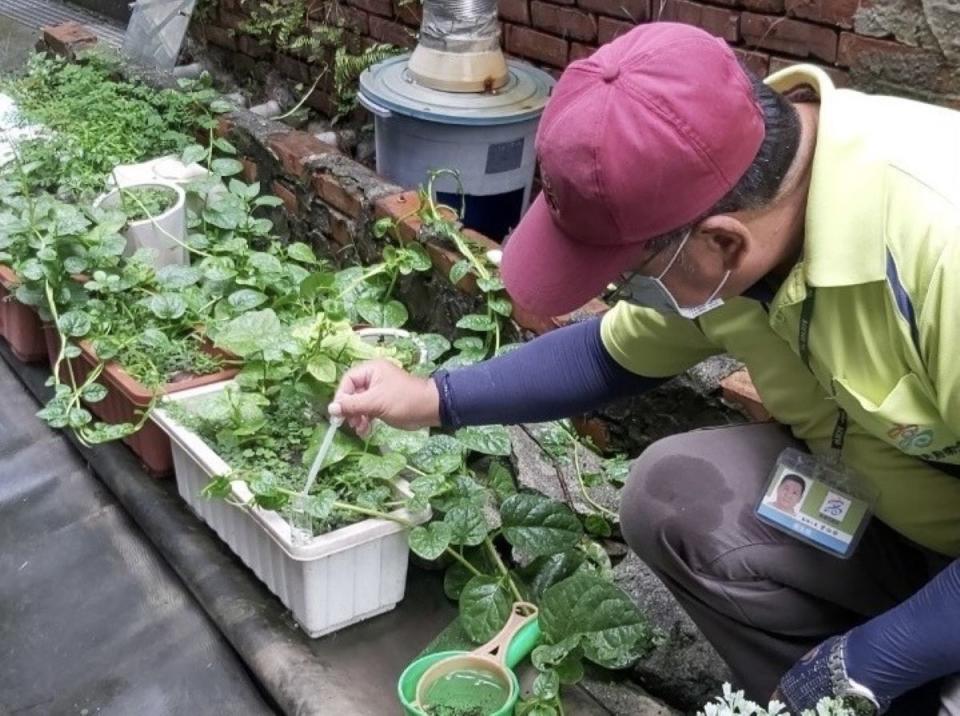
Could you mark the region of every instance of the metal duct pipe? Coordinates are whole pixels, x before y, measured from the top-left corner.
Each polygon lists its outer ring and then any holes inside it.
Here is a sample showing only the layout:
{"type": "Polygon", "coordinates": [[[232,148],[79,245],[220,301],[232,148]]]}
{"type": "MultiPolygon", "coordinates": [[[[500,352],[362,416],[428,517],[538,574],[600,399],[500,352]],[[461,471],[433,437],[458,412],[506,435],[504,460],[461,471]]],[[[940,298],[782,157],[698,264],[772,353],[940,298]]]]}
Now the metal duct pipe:
{"type": "Polygon", "coordinates": [[[507,67],[500,48],[500,34],[496,0],[423,0],[423,14],[418,45],[410,59],[409,70],[418,83],[439,90],[458,92],[476,92],[491,91],[505,85],[508,76],[507,67]]]}
{"type": "Polygon", "coordinates": [[[496,0],[423,0],[423,14],[419,41],[422,46],[436,50],[455,53],[499,50],[500,33],[498,21],[496,0]]]}

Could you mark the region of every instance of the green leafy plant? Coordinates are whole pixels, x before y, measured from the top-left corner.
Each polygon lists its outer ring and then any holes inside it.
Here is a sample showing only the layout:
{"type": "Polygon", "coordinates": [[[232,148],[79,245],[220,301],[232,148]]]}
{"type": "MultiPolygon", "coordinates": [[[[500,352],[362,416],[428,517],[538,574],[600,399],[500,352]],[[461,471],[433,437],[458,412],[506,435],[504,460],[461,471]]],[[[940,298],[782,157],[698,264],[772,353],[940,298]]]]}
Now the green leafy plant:
{"type": "MultiPolygon", "coordinates": [[[[502,343],[504,325],[513,313],[513,306],[506,294],[496,268],[486,257],[483,250],[462,233],[459,222],[463,210],[439,204],[434,199],[434,186],[437,179],[450,174],[460,186],[459,174],[450,170],[439,170],[431,173],[426,184],[418,190],[418,209],[410,214],[417,214],[421,221],[421,241],[435,240],[450,244],[463,258],[450,269],[449,279],[452,284],[459,284],[467,275],[472,275],[483,297],[486,312],[463,315],[457,322],[457,327],[470,333],[453,343],[459,352],[445,363],[445,367],[457,367],[477,362],[493,354],[498,354],[513,347],[502,343]]],[[[390,234],[398,235],[397,224],[407,216],[396,220],[386,216],[373,226],[374,237],[381,238],[390,234]]]]}
{"type": "Polygon", "coordinates": [[[128,221],[140,221],[154,218],[163,214],[175,204],[177,196],[173,190],[165,187],[137,187],[128,189],[123,188],[119,189],[123,209],[128,221]]]}
{"type": "Polygon", "coordinates": [[[37,138],[21,140],[18,145],[21,166],[30,168],[26,173],[32,189],[44,189],[75,198],[88,197],[102,188],[106,178],[117,165],[139,161],[180,149],[190,143],[190,132],[210,122],[209,105],[217,96],[209,86],[209,78],[184,82],[180,90],[155,90],[139,82],[120,80],[111,61],[100,55],[89,55],[81,65],[37,54],[30,57],[24,75],[0,82],[0,89],[13,97],[24,120],[44,126],[43,134],[37,138]]]}

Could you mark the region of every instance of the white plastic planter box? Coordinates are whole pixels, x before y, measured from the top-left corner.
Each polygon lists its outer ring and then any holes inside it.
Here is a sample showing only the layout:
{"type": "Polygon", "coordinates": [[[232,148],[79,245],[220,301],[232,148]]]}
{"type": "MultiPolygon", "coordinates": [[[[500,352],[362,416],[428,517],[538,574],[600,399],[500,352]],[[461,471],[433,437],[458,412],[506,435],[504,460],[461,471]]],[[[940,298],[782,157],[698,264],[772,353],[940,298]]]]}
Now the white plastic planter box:
{"type": "MultiPolygon", "coordinates": [[[[121,184],[124,189],[160,187],[173,191],[177,197],[174,205],[159,215],[152,218],[129,222],[127,226],[121,233],[128,241],[123,256],[130,256],[141,248],[150,249],[154,254],[153,265],[157,268],[168,265],[186,265],[190,262],[187,250],[183,245],[186,238],[186,196],[184,190],[176,183],[158,180],[121,184]]],[[[114,189],[96,200],[93,206],[108,209],[122,208],[122,200],[118,189],[114,189]]]]}
{"type": "MultiPolygon", "coordinates": [[[[170,436],[178,492],[199,517],[206,522],[289,609],[307,634],[316,638],[390,610],[404,597],[409,553],[406,530],[401,524],[381,519],[367,519],[297,544],[292,539],[291,526],[280,514],[257,507],[235,505],[230,502],[247,503],[253,497],[243,481],[233,481],[231,502],[203,497],[200,492],[212,477],[229,473],[229,466],[197,435],[175,421],[171,415],[160,409],[153,413],[153,420],[170,436]]],[[[228,383],[220,383],[172,394],[164,400],[189,405],[223,389],[228,383]]],[[[404,509],[392,514],[415,523],[427,521],[429,514],[412,515],[404,509]]],[[[409,494],[407,483],[398,479],[396,489],[402,494],[409,494]]]]}

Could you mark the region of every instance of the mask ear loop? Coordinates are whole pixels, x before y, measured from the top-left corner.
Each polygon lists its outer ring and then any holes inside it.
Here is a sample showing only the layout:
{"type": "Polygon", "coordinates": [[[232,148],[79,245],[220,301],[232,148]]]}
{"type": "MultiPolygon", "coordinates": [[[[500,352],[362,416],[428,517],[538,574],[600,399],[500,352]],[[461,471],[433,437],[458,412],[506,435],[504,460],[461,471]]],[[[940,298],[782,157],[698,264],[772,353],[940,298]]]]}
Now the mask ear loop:
{"type": "Polygon", "coordinates": [[[715,290],[710,296],[704,304],[708,304],[715,300],[718,295],[722,290],[731,274],[731,270],[727,270],[723,278],[720,283],[715,290]]]}
{"type": "Polygon", "coordinates": [[[678,259],[686,243],[687,243],[693,232],[693,227],[686,232],[686,233],[675,253],[667,265],[663,270],[656,278],[660,281],[666,275],[678,259]]]}

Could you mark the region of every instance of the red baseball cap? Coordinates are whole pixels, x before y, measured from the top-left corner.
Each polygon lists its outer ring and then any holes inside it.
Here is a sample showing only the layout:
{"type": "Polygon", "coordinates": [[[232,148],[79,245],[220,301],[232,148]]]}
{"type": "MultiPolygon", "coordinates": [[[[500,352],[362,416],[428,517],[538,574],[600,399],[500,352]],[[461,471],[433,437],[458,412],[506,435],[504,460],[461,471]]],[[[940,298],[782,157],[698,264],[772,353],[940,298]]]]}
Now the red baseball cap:
{"type": "Polygon", "coordinates": [[[652,23],[638,27],[597,50],[591,57],[570,64],[561,76],[541,118],[536,143],[543,189],[505,244],[501,268],[507,290],[516,303],[534,314],[552,316],[570,312],[597,295],[642,256],[645,242],[697,219],[735,186],[754,159],[765,135],[763,117],[749,79],[729,47],[721,40],[693,26],[670,23],[652,23]]]}

